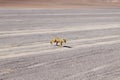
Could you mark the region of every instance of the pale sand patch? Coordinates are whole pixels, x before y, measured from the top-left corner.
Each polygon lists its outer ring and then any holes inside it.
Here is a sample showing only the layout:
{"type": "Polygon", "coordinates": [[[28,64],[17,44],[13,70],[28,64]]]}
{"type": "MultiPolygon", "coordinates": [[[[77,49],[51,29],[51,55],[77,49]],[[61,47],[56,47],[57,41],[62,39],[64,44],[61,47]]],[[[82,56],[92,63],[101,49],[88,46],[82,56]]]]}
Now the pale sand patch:
{"type": "Polygon", "coordinates": [[[115,24],[107,24],[109,25],[105,24],[107,25],[100,25],[94,26],[94,24],[91,28],[91,26],[87,26],[81,27],[83,26],[77,26],[69,28],[64,28],[57,30],[59,29],[46,29],[42,30],[44,29],[40,30],[42,29],[38,30],[25,30],[11,31],[1,31],[0,33],[0,37],[14,36],[28,35],[36,34],[40,34],[51,33],[57,33],[71,31],[79,31],[92,30],[96,30],[109,29],[120,28],[120,25],[118,24],[113,25],[115,24]]]}
{"type": "MultiPolygon", "coordinates": [[[[14,50],[19,49],[23,50],[22,49],[37,48],[38,46],[39,49],[43,49],[45,47],[46,48],[51,44],[49,42],[47,43],[35,42],[37,43],[33,43],[29,45],[18,46],[14,47],[8,47],[1,49],[0,50],[1,53],[4,51],[14,50]]],[[[120,38],[120,35],[111,35],[109,36],[110,35],[107,36],[97,37],[85,39],[80,39],[68,41],[68,42],[72,44],[73,43],[74,44],[75,43],[79,44],[77,43],[82,43],[86,41],[93,41],[100,40],[111,39],[116,38],[114,39],[119,38],[120,38]]],[[[32,51],[34,50],[32,49],[31,49],[32,51]]]]}
{"type": "MultiPolygon", "coordinates": [[[[67,77],[62,80],[69,80],[82,76],[86,76],[88,74],[94,72],[92,73],[97,72],[98,72],[102,70],[107,69],[116,65],[117,64],[119,64],[119,60],[113,63],[109,63],[101,65],[86,71],[78,73],[75,74],[67,77]]],[[[119,80],[120,77],[118,77],[114,79],[110,79],[113,80],[119,80]]],[[[104,74],[104,73],[103,72],[103,74],[104,74]]]]}
{"type": "Polygon", "coordinates": [[[114,80],[120,80],[120,77],[115,77],[117,78],[111,79],[114,80]]]}
{"type": "Polygon", "coordinates": [[[63,79],[64,80],[74,79],[75,78],[80,76],[80,75],[84,76],[86,74],[90,72],[95,72],[99,70],[101,70],[105,68],[107,68],[111,66],[111,64],[105,64],[107,65],[103,65],[92,69],[87,71],[78,73],[74,75],[72,75],[63,79]]]}
{"type": "Polygon", "coordinates": [[[14,71],[13,69],[7,68],[5,69],[1,69],[0,71],[0,75],[2,75],[10,73],[14,71]]]}
{"type": "Polygon", "coordinates": [[[72,40],[69,42],[75,43],[73,42],[78,42],[89,41],[102,40],[115,38],[120,38],[120,35],[111,35],[109,36],[105,36],[92,38],[86,39],[82,39],[72,40]]]}
{"type": "Polygon", "coordinates": [[[58,51],[56,52],[60,51],[58,52],[64,51],[68,51],[69,49],[69,51],[78,49],[83,48],[87,48],[96,46],[105,45],[117,44],[120,43],[120,40],[115,40],[111,41],[99,42],[98,42],[90,44],[77,45],[73,47],[75,48],[69,48],[71,49],[65,48],[60,47],[55,49],[44,50],[37,52],[31,52],[25,53],[15,54],[11,54],[3,56],[0,56],[0,59],[4,59],[8,58],[19,57],[30,55],[31,55],[35,54],[33,55],[38,54],[46,54],[44,53],[50,54],[50,52],[54,52],[58,51]]]}
{"type": "MultiPolygon", "coordinates": [[[[77,16],[85,14],[83,15],[91,15],[89,14],[93,15],[93,14],[89,13],[53,13],[55,14],[51,13],[44,13],[46,14],[40,13],[33,14],[29,13],[26,13],[28,14],[24,14],[24,16],[40,16],[38,15],[42,16],[46,16],[44,15],[49,16],[47,15],[52,16],[52,15],[56,16],[60,16],[65,15],[63,16],[67,15],[65,16],[71,16],[76,15],[74,16],[78,15],[77,16]]],[[[101,14],[105,15],[104,14],[112,15],[113,13],[117,15],[119,15],[120,13],[120,12],[114,12],[112,13],[106,12],[102,13],[94,13],[95,16],[96,15],[103,15],[101,14]]],[[[3,19],[5,20],[0,20],[1,21],[25,21],[21,19],[3,19]]],[[[17,14],[9,14],[5,15],[7,14],[2,14],[2,16],[17,16],[17,14]]],[[[24,10],[45,10],[43,9],[21,9],[24,10]]],[[[86,17],[80,17],[83,19],[90,19],[92,18],[86,17]]],[[[100,18],[98,19],[105,18],[105,16],[101,17],[103,16],[97,18],[100,18]]],[[[106,18],[110,18],[110,19],[114,17],[108,17],[106,18]]],[[[15,9],[10,9],[13,10],[17,10],[15,9]]],[[[54,10],[58,10],[56,9],[51,9],[54,10]]],[[[60,10],[60,9],[59,8],[59,10],[60,10]]],[[[107,23],[107,25],[108,25],[108,24],[107,23]]],[[[110,25],[110,24],[109,23],[109,25],[110,25]]]]}
{"type": "MultiPolygon", "coordinates": [[[[113,64],[107,64],[105,65],[101,65],[103,66],[96,67],[87,71],[83,72],[85,74],[89,72],[95,71],[93,72],[98,71],[100,70],[108,67],[112,65],[113,64]]],[[[42,66],[47,64],[51,62],[44,62],[42,63],[33,65],[26,67],[28,68],[32,68],[42,66]]],[[[78,73],[78,74],[73,75],[69,77],[67,77],[67,79],[72,77],[76,77],[80,75],[82,73],[78,73]]],[[[66,60],[64,59],[58,59],[60,60],[55,60],[54,62],[66,60]]]]}

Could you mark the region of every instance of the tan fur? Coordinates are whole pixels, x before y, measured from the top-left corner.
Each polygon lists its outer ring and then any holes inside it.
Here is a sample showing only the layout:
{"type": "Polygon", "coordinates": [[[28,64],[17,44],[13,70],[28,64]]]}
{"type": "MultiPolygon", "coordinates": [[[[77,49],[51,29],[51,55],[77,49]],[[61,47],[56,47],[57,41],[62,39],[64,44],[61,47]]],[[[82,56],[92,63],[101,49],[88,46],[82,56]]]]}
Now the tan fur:
{"type": "Polygon", "coordinates": [[[57,46],[59,43],[61,47],[63,44],[64,43],[66,43],[66,39],[59,38],[55,37],[57,38],[53,38],[50,42],[51,44],[56,43],[57,46]]]}

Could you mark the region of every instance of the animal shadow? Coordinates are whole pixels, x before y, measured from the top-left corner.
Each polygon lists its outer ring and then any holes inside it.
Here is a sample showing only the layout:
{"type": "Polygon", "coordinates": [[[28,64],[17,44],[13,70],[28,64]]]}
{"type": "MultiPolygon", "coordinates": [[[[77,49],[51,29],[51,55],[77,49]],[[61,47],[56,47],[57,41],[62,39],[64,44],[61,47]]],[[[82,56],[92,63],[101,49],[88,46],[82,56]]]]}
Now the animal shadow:
{"type": "MultiPolygon", "coordinates": [[[[61,46],[62,47],[69,48],[73,48],[71,46],[61,46]]],[[[59,45],[53,45],[55,46],[59,46],[60,47],[59,45]]]]}
{"type": "Polygon", "coordinates": [[[62,47],[69,48],[73,48],[70,46],[64,46],[62,47]]]}

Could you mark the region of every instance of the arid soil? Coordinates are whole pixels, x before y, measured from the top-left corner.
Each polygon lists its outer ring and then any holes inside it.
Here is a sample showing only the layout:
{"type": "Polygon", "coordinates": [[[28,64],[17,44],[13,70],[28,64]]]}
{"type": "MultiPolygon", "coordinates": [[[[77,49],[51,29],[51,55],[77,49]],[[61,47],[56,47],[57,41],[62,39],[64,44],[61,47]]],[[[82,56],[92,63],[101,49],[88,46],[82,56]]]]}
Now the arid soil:
{"type": "Polygon", "coordinates": [[[20,7],[25,8],[23,7],[28,8],[74,8],[79,7],[77,8],[82,7],[119,7],[120,5],[120,0],[0,0],[0,7],[5,7],[9,8],[11,7],[15,7],[22,8],[20,7]]]}
{"type": "Polygon", "coordinates": [[[100,9],[63,9],[38,9],[24,8],[20,9],[14,8],[0,8],[0,80],[120,80],[120,8],[112,8],[106,9],[108,8],[100,9]],[[63,47],[52,45],[50,44],[50,40],[55,37],[58,37],[67,39],[67,43],[62,45],[63,47]]]}

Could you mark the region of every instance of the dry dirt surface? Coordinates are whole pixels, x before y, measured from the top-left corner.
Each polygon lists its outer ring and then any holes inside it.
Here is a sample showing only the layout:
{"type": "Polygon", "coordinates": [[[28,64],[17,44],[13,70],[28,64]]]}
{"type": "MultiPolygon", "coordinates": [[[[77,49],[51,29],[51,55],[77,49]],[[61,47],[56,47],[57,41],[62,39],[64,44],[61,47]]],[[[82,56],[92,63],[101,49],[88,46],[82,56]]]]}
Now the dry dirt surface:
{"type": "Polygon", "coordinates": [[[15,7],[19,8],[23,7],[21,8],[27,8],[25,7],[30,8],[74,8],[85,7],[89,8],[87,7],[119,7],[120,5],[120,0],[0,0],[0,7],[8,7],[6,8],[15,7]]]}
{"type": "Polygon", "coordinates": [[[0,80],[120,80],[120,8],[106,9],[50,9],[18,9],[14,8],[12,9],[0,8],[0,80]],[[51,45],[50,40],[55,36],[67,39],[67,43],[62,47],[51,45]]]}

